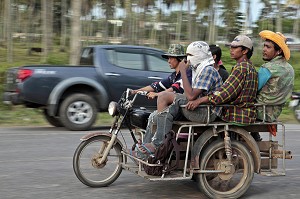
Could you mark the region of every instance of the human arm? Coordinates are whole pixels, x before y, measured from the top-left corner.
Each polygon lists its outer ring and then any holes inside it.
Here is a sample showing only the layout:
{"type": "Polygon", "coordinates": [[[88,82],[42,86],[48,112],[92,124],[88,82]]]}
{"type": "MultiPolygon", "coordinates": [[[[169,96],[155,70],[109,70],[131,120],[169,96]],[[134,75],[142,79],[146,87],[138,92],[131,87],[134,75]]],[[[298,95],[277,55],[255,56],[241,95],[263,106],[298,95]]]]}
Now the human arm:
{"type": "Polygon", "coordinates": [[[203,93],[203,90],[199,89],[196,89],[192,88],[191,83],[191,74],[189,74],[189,72],[188,68],[190,64],[189,61],[186,63],[185,64],[184,60],[179,63],[179,67],[181,75],[182,82],[184,90],[184,92],[188,100],[192,100],[196,99],[199,95],[203,93]]]}
{"type": "Polygon", "coordinates": [[[160,81],[154,82],[151,84],[145,87],[135,90],[132,91],[132,94],[134,94],[138,92],[139,91],[146,91],[150,93],[151,93],[152,97],[155,97],[156,93],[167,90],[171,85],[171,79],[175,77],[172,77],[176,75],[174,72],[169,75],[169,76],[165,78],[160,81]]]}
{"type": "Polygon", "coordinates": [[[245,77],[247,74],[247,67],[240,64],[239,64],[232,68],[233,69],[231,73],[227,79],[223,84],[219,90],[213,93],[208,95],[208,99],[210,103],[215,104],[221,104],[225,103],[230,102],[237,98],[237,97],[243,88],[243,86],[245,82],[245,77]]]}
{"type": "Polygon", "coordinates": [[[209,103],[208,96],[204,96],[204,97],[199,98],[195,100],[190,101],[186,104],[186,108],[190,110],[194,110],[196,108],[200,105],[202,104],[206,104],[209,103]]]}
{"type": "Polygon", "coordinates": [[[143,91],[152,92],[155,90],[149,85],[147,86],[146,86],[142,88],[140,88],[136,90],[132,90],[131,93],[131,94],[135,94],[139,91],[143,91]]]}
{"type": "MultiPolygon", "coordinates": [[[[197,107],[202,104],[206,104],[208,103],[216,105],[217,104],[222,104],[228,102],[234,101],[237,97],[243,88],[245,76],[247,75],[247,70],[245,66],[238,65],[233,68],[232,72],[228,78],[220,88],[216,91],[198,99],[191,101],[187,103],[186,108],[193,110],[197,107]]],[[[203,78],[199,78],[202,79],[203,81],[203,78]]]]}

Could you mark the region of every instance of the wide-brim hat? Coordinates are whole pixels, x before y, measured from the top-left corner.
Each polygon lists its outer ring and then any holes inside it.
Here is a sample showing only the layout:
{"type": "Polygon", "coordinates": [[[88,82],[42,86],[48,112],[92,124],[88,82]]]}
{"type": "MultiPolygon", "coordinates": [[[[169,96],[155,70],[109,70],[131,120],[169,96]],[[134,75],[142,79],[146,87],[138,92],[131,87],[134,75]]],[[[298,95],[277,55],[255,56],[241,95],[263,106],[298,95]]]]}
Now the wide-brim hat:
{"type": "Polygon", "coordinates": [[[275,32],[277,33],[267,30],[263,30],[265,31],[262,31],[258,34],[260,35],[262,39],[266,40],[266,39],[270,40],[274,42],[282,49],[284,56],[287,61],[290,59],[290,50],[286,43],[286,38],[282,33],[278,32],[275,32]]]}
{"type": "Polygon", "coordinates": [[[163,58],[168,59],[170,57],[177,57],[182,58],[186,57],[186,54],[184,52],[184,47],[182,45],[178,44],[171,44],[169,47],[169,48],[167,53],[162,55],[163,58]]]}

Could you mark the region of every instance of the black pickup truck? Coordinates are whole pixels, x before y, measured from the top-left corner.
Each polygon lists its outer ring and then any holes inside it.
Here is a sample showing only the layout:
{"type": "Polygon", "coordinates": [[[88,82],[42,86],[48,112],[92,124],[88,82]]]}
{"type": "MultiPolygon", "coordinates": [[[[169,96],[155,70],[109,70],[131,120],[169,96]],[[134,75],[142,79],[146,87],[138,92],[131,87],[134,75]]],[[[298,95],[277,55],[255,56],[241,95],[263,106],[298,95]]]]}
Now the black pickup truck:
{"type": "MultiPolygon", "coordinates": [[[[31,108],[41,108],[48,122],[55,127],[63,126],[71,130],[88,130],[95,122],[99,111],[106,112],[110,101],[118,101],[122,93],[128,88],[136,89],[148,85],[153,82],[164,78],[170,74],[171,70],[166,60],[161,57],[164,52],[161,50],[147,47],[124,45],[96,45],[83,48],[80,61],[80,65],[76,66],[64,65],[66,66],[42,65],[25,66],[8,69],[6,76],[6,82],[3,102],[15,105],[21,104],[31,108]]],[[[140,96],[136,104],[150,108],[154,108],[156,104],[145,99],[140,96]]]]}

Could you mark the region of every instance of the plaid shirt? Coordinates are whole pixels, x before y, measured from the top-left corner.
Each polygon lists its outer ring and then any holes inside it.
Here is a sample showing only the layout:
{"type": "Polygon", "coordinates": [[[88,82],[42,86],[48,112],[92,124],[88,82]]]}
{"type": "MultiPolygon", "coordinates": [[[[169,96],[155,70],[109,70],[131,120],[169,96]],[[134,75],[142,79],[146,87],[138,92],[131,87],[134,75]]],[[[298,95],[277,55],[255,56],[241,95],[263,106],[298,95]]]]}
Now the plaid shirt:
{"type": "Polygon", "coordinates": [[[254,105],[257,91],[258,84],[257,73],[255,69],[250,61],[245,61],[238,63],[234,66],[230,75],[219,90],[208,96],[211,103],[215,105],[218,104],[222,104],[226,103],[234,106],[224,107],[221,118],[225,121],[240,124],[249,124],[255,122],[256,118],[256,110],[254,105]]]}
{"type": "MultiPolygon", "coordinates": [[[[206,96],[208,93],[212,93],[220,88],[221,88],[223,82],[221,77],[218,72],[213,66],[210,65],[205,67],[199,76],[195,81],[195,83],[194,88],[199,89],[205,90],[200,97],[206,96]]],[[[222,108],[220,107],[211,107],[211,109],[216,115],[220,116],[222,108]]]]}

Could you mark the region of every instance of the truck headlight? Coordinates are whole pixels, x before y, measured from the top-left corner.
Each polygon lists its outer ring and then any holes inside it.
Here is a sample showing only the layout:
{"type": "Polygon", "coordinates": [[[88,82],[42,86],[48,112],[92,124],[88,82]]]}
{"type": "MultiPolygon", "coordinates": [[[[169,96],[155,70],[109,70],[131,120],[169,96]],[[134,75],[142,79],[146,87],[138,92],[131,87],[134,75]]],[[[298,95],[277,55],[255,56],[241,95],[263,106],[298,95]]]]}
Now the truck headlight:
{"type": "Polygon", "coordinates": [[[114,117],[117,113],[117,109],[118,103],[117,103],[113,101],[109,103],[108,110],[109,115],[113,116],[114,117]]]}

